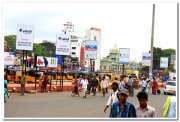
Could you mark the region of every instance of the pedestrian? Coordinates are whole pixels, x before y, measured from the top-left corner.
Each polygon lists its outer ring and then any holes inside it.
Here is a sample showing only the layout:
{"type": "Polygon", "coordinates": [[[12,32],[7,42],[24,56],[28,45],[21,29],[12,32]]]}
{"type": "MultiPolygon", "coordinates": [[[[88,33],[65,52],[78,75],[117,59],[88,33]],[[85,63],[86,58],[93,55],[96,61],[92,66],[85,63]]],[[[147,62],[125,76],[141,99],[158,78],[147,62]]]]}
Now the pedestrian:
{"type": "Polygon", "coordinates": [[[146,78],[142,78],[142,87],[141,85],[142,89],[142,92],[145,92],[146,90],[146,84],[147,86],[146,78]]]}
{"type": "Polygon", "coordinates": [[[158,83],[154,77],[153,78],[152,89],[153,95],[156,95],[158,87],[158,83]]]}
{"type": "Polygon", "coordinates": [[[96,89],[98,84],[98,80],[96,79],[96,75],[94,75],[94,77],[92,79],[92,88],[93,96],[97,95],[96,94],[96,89]]]}
{"type": "Polygon", "coordinates": [[[90,73],[87,77],[88,83],[87,90],[87,94],[91,94],[89,93],[93,91],[91,90],[92,88],[92,75],[90,73]]]}
{"type": "Polygon", "coordinates": [[[103,97],[105,97],[106,91],[106,89],[108,85],[107,80],[105,80],[105,76],[104,75],[101,82],[102,94],[103,92],[103,97]]]}
{"type": "Polygon", "coordinates": [[[137,117],[148,118],[152,118],[156,117],[156,113],[155,108],[154,108],[149,105],[148,105],[147,101],[148,103],[148,94],[145,92],[142,91],[138,93],[137,96],[139,103],[140,104],[136,106],[136,113],[137,117]]]}
{"type": "Polygon", "coordinates": [[[78,79],[78,91],[81,92],[82,88],[81,79],[82,81],[82,75],[80,75],[78,79]]]}
{"type": "Polygon", "coordinates": [[[124,88],[125,84],[122,78],[120,78],[120,80],[118,84],[118,89],[119,91],[124,88]]]}
{"type": "Polygon", "coordinates": [[[102,79],[100,74],[99,76],[98,85],[97,86],[98,92],[101,92],[101,81],[102,79]]]}
{"type": "Polygon", "coordinates": [[[131,89],[133,81],[132,77],[130,75],[127,83],[127,85],[129,92],[130,93],[131,93],[131,89]]]}
{"type": "Polygon", "coordinates": [[[19,96],[24,96],[25,90],[26,78],[26,76],[24,72],[22,72],[21,83],[20,81],[21,85],[21,95],[19,96]]]}
{"type": "Polygon", "coordinates": [[[113,116],[111,115],[112,113],[112,107],[113,103],[118,102],[117,94],[118,92],[118,83],[117,82],[113,82],[112,84],[112,88],[113,92],[110,94],[107,104],[104,109],[104,114],[109,106],[110,108],[111,106],[110,112],[110,116],[113,116]]]}
{"type": "Polygon", "coordinates": [[[127,83],[127,86],[129,91],[129,95],[132,96],[134,96],[134,91],[133,84],[133,80],[131,76],[130,75],[127,83]]]}
{"type": "Polygon", "coordinates": [[[176,109],[177,111],[176,103],[177,99],[176,96],[168,96],[164,105],[163,110],[164,108],[163,115],[164,117],[171,118],[175,118],[176,116],[176,109]]]}
{"type": "Polygon", "coordinates": [[[47,88],[47,86],[49,79],[47,73],[45,73],[44,79],[42,85],[43,87],[42,92],[46,92],[47,88]]]}
{"type": "MultiPolygon", "coordinates": [[[[105,77],[105,80],[107,81],[107,85],[110,81],[110,79],[108,73],[105,77]]],[[[108,93],[108,84],[106,88],[106,93],[108,93]]]]}
{"type": "Polygon", "coordinates": [[[83,76],[81,81],[83,92],[84,96],[83,94],[83,98],[86,98],[87,88],[88,83],[87,76],[83,76]]]}
{"type": "Polygon", "coordinates": [[[112,113],[110,117],[111,117],[118,118],[116,117],[125,118],[136,117],[136,111],[134,105],[128,102],[127,101],[127,100],[129,93],[128,89],[124,89],[126,88],[123,89],[119,92],[117,94],[118,102],[115,102],[112,107],[112,113]]]}
{"type": "Polygon", "coordinates": [[[71,96],[74,97],[76,95],[78,95],[79,98],[80,94],[79,96],[78,85],[78,80],[76,75],[72,80],[73,80],[73,86],[74,84],[71,96]]]}
{"type": "Polygon", "coordinates": [[[149,80],[147,80],[147,88],[146,91],[148,95],[151,88],[151,81],[149,80]]]}
{"type": "Polygon", "coordinates": [[[6,102],[6,98],[8,97],[8,92],[7,87],[8,83],[6,77],[4,75],[4,102],[6,102]]]}

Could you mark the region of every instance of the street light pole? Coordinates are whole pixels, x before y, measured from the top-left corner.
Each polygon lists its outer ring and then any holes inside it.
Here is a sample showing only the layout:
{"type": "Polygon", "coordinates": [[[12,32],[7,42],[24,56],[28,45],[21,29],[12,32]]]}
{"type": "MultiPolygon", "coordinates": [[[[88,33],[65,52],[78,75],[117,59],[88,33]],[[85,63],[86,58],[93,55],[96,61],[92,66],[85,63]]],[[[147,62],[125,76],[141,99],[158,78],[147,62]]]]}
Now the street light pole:
{"type": "Polygon", "coordinates": [[[152,26],[151,39],[151,51],[150,49],[151,57],[151,66],[149,68],[149,75],[152,75],[153,65],[153,51],[154,37],[154,27],[155,13],[155,4],[153,4],[153,8],[152,19],[152,26]]]}

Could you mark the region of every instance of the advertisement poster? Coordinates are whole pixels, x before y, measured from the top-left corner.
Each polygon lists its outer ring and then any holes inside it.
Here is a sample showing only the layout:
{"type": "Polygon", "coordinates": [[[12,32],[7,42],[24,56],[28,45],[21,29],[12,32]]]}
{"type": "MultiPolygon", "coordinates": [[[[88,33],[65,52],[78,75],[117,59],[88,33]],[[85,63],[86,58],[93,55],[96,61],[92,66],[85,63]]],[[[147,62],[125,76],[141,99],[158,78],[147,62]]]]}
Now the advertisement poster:
{"type": "Polygon", "coordinates": [[[151,53],[149,53],[143,52],[142,55],[142,66],[151,66],[151,53]]]}
{"type": "Polygon", "coordinates": [[[120,64],[128,64],[129,63],[130,55],[130,49],[128,48],[120,48],[120,64]]]}
{"type": "Polygon", "coordinates": [[[87,42],[86,40],[85,49],[85,59],[96,59],[97,51],[97,41],[93,41],[92,39],[92,41],[88,40],[87,42]]]}
{"type": "Polygon", "coordinates": [[[16,45],[16,49],[19,50],[33,50],[33,46],[34,34],[34,28],[33,26],[21,25],[17,25],[17,30],[16,45]]]}
{"type": "Polygon", "coordinates": [[[168,68],[168,57],[161,57],[160,62],[160,68],[168,68]]]}
{"type": "Polygon", "coordinates": [[[14,52],[4,52],[4,65],[14,65],[14,52]]]}
{"type": "Polygon", "coordinates": [[[57,58],[47,57],[37,56],[37,60],[36,61],[37,67],[48,67],[53,68],[57,67],[57,58]]]}
{"type": "Polygon", "coordinates": [[[68,34],[57,34],[56,37],[56,55],[71,55],[71,36],[68,34]]]}

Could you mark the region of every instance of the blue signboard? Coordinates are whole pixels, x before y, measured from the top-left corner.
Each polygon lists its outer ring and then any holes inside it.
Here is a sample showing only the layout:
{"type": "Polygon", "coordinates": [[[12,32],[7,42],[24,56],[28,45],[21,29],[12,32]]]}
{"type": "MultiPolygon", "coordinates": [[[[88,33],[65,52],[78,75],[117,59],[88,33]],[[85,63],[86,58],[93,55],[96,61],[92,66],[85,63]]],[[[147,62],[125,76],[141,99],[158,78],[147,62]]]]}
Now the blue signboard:
{"type": "Polygon", "coordinates": [[[57,65],[62,65],[62,57],[60,56],[55,56],[57,59],[57,65]]]}

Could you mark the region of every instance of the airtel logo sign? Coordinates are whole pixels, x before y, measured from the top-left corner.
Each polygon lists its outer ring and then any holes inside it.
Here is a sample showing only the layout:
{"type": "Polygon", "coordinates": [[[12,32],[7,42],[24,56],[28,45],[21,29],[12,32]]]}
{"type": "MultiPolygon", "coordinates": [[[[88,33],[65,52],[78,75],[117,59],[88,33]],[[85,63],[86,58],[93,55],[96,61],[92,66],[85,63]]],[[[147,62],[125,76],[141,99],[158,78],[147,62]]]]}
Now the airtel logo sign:
{"type": "Polygon", "coordinates": [[[19,32],[23,32],[25,34],[31,34],[32,32],[32,30],[24,30],[21,28],[20,27],[19,32]]]}

